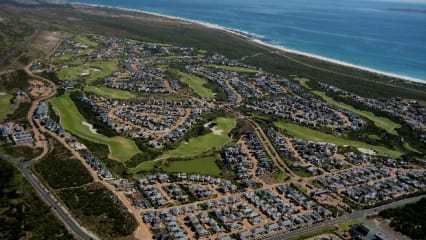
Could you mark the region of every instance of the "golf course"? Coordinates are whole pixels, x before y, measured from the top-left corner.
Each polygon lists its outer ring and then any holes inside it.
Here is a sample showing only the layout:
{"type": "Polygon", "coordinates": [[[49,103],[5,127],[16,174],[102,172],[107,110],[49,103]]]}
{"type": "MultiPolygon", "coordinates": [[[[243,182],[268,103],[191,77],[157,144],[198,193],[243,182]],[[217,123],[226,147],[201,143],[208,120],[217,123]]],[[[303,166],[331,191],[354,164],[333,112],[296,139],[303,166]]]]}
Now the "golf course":
{"type": "Polygon", "coordinates": [[[128,139],[123,137],[112,137],[112,138],[93,132],[88,126],[83,124],[86,120],[84,118],[80,113],[71,99],[68,92],[63,95],[50,100],[54,110],[59,114],[61,126],[65,129],[76,135],[80,137],[96,143],[104,144],[109,146],[110,154],[110,158],[116,160],[124,161],[128,160],[136,154],[140,152],[134,141],[128,139]]]}
{"type": "Polygon", "coordinates": [[[223,146],[233,140],[228,135],[231,130],[235,127],[237,121],[233,118],[227,118],[221,117],[216,119],[212,122],[216,123],[215,132],[188,139],[190,141],[180,143],[177,148],[166,152],[153,161],[141,163],[136,167],[128,171],[128,173],[133,174],[143,171],[147,171],[151,169],[162,160],[165,160],[171,158],[181,158],[185,161],[178,160],[170,162],[168,168],[167,166],[168,171],[174,172],[185,171],[180,169],[186,169],[190,168],[191,172],[195,172],[199,173],[198,168],[201,162],[211,162],[207,165],[203,165],[203,167],[209,166],[213,167],[212,171],[218,167],[211,158],[206,158],[202,157],[195,160],[186,160],[183,158],[192,158],[209,151],[223,146]]]}
{"type": "Polygon", "coordinates": [[[178,74],[180,77],[180,81],[189,85],[190,88],[194,90],[195,93],[202,97],[209,98],[214,98],[215,94],[212,90],[204,86],[207,82],[207,80],[198,77],[191,74],[186,73],[179,71],[178,74]]]}
{"type": "Polygon", "coordinates": [[[122,99],[126,100],[135,98],[138,97],[134,94],[130,92],[116,89],[114,89],[102,86],[85,86],[84,89],[85,92],[87,92],[106,97],[108,97],[116,99],[122,99]]]}
{"type": "Polygon", "coordinates": [[[274,126],[284,131],[288,134],[296,138],[304,140],[309,140],[319,142],[326,142],[334,144],[341,146],[351,146],[356,148],[360,148],[371,149],[377,151],[379,155],[388,155],[394,158],[399,158],[402,154],[401,152],[396,150],[392,150],[382,146],[377,146],[368,144],[363,142],[350,140],[321,132],[306,127],[291,123],[279,122],[275,122],[274,126]]]}
{"type": "Polygon", "coordinates": [[[236,72],[241,73],[255,73],[259,72],[259,71],[255,69],[242,67],[234,66],[221,65],[211,64],[206,64],[205,67],[210,67],[224,70],[236,72]]]}

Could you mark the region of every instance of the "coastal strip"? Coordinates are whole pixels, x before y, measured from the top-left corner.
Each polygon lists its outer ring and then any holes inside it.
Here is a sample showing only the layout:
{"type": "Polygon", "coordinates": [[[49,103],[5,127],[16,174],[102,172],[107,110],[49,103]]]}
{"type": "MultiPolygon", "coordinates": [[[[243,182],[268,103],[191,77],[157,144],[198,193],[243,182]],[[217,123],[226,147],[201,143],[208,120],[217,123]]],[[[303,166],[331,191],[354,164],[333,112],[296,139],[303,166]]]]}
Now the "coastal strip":
{"type": "Polygon", "coordinates": [[[367,67],[354,64],[318,55],[300,51],[291,49],[281,46],[279,46],[267,43],[261,40],[265,37],[256,34],[243,31],[237,29],[227,28],[219,25],[196,20],[169,15],[161,14],[153,12],[142,10],[118,7],[110,6],[99,4],[92,4],[77,2],[72,2],[71,5],[78,5],[94,7],[98,7],[110,9],[116,9],[131,12],[141,13],[158,17],[166,18],[180,21],[186,23],[192,24],[196,24],[212,29],[223,31],[243,38],[255,44],[275,50],[299,55],[311,58],[338,65],[352,68],[388,77],[395,78],[406,81],[419,83],[426,84],[426,79],[420,79],[403,75],[382,71],[367,67]]]}

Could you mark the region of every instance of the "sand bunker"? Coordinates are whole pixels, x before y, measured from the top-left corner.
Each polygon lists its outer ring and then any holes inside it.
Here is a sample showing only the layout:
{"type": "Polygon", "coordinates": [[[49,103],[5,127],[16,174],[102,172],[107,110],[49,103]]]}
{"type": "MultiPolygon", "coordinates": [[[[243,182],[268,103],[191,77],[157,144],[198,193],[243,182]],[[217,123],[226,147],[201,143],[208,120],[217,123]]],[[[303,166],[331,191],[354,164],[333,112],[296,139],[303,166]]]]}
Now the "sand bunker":
{"type": "Polygon", "coordinates": [[[82,122],[83,125],[88,127],[91,132],[91,133],[96,134],[97,134],[97,130],[93,127],[93,125],[85,121],[82,122]]]}

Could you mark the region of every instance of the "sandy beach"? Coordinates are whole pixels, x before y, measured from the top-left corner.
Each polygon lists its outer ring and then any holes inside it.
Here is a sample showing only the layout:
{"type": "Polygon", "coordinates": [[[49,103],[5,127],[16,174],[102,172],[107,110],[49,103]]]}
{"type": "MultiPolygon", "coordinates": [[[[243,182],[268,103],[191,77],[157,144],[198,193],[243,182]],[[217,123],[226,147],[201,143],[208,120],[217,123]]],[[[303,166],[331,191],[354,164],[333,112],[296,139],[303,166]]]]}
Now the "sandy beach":
{"type": "Polygon", "coordinates": [[[147,14],[153,16],[166,18],[192,24],[198,24],[208,28],[227,32],[228,33],[236,35],[245,39],[252,42],[252,43],[261,45],[265,47],[271,48],[271,50],[276,50],[304,56],[312,58],[342,66],[349,67],[393,78],[396,78],[401,80],[419,83],[426,84],[426,79],[423,80],[415,78],[392,73],[381,71],[367,67],[353,64],[321,56],[300,51],[291,49],[281,46],[273,45],[265,42],[259,39],[254,37],[257,34],[242,31],[237,29],[232,29],[217,25],[200,21],[190,19],[167,15],[141,10],[125,8],[107,6],[98,4],[89,4],[83,3],[75,2],[71,5],[79,5],[95,7],[99,7],[111,9],[117,9],[125,11],[147,14]]]}

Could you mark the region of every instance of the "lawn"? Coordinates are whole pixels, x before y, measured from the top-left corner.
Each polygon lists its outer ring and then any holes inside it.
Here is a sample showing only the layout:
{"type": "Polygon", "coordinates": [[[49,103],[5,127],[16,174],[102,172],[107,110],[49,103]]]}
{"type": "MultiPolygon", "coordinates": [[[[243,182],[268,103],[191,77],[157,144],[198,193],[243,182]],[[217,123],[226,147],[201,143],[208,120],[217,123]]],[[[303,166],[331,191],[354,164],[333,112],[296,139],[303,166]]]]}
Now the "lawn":
{"type": "Polygon", "coordinates": [[[71,65],[67,68],[61,69],[58,73],[58,78],[61,80],[80,80],[85,79],[87,84],[89,85],[98,79],[106,77],[110,75],[114,72],[118,70],[118,60],[110,60],[108,61],[95,61],[71,65]],[[91,68],[100,70],[98,71],[94,70],[90,72],[88,76],[81,76],[81,74],[91,68]]]}
{"type": "Polygon", "coordinates": [[[137,97],[136,95],[130,92],[116,89],[114,89],[102,86],[101,87],[91,86],[87,86],[83,89],[87,92],[93,93],[99,95],[116,99],[133,99],[137,97]]]}
{"type": "Polygon", "coordinates": [[[12,113],[16,110],[17,106],[18,105],[12,104],[11,104],[10,100],[14,97],[10,94],[7,93],[5,94],[0,95],[0,123],[1,123],[6,120],[7,116],[7,115],[12,113]]]}
{"type": "Polygon", "coordinates": [[[379,117],[377,116],[373,113],[368,111],[360,110],[359,110],[355,108],[350,105],[340,102],[337,101],[332,98],[327,96],[324,92],[316,91],[312,91],[315,95],[320,96],[323,100],[327,102],[335,105],[342,108],[350,111],[368,119],[372,121],[373,121],[374,125],[385,130],[390,134],[394,135],[398,135],[397,131],[395,130],[401,127],[401,125],[392,121],[387,118],[383,117],[379,117]]]}
{"type": "Polygon", "coordinates": [[[241,73],[257,73],[260,72],[256,69],[242,67],[232,66],[221,65],[211,64],[206,64],[205,67],[210,67],[224,70],[236,72],[241,73]]]}
{"type": "Polygon", "coordinates": [[[204,157],[198,158],[191,160],[185,160],[171,161],[167,167],[165,167],[165,171],[171,173],[185,172],[186,173],[195,173],[207,175],[212,176],[219,176],[221,172],[221,171],[217,164],[216,165],[216,160],[219,159],[215,156],[210,156],[212,157],[204,157]]]}
{"type": "Polygon", "coordinates": [[[146,161],[148,162],[143,162],[141,163],[136,167],[128,170],[127,173],[130,174],[136,174],[140,172],[146,172],[152,170],[156,165],[160,163],[160,161],[146,161]]]}
{"type": "Polygon", "coordinates": [[[50,100],[50,102],[53,106],[54,110],[60,115],[61,119],[61,125],[67,130],[80,137],[88,140],[94,142],[108,145],[110,152],[110,158],[116,160],[125,161],[130,159],[131,157],[140,152],[140,151],[134,142],[126,138],[120,137],[114,137],[110,138],[100,134],[92,133],[88,127],[81,123],[85,120],[76,107],[74,103],[71,99],[68,92],[63,95],[50,100]]]}
{"type": "Polygon", "coordinates": [[[217,128],[223,130],[220,135],[212,133],[192,138],[190,138],[188,142],[181,143],[176,149],[167,152],[159,157],[159,159],[163,159],[173,157],[189,157],[196,156],[203,153],[215,148],[221,147],[226,144],[233,140],[227,135],[232,129],[235,126],[236,122],[234,118],[221,118],[214,119],[217,128]]]}
{"type": "Polygon", "coordinates": [[[181,78],[180,77],[180,81],[189,85],[195,92],[196,93],[202,97],[209,98],[214,98],[215,94],[212,90],[204,86],[207,82],[207,80],[198,77],[187,73],[181,72],[179,70],[178,74],[181,78]]]}
{"type": "Polygon", "coordinates": [[[274,125],[279,128],[283,130],[290,135],[296,138],[306,140],[310,140],[318,142],[326,142],[336,144],[342,146],[346,145],[358,148],[363,148],[376,150],[380,155],[384,155],[388,154],[394,158],[399,158],[402,154],[401,152],[396,150],[392,150],[382,146],[377,146],[368,144],[363,142],[355,141],[343,138],[338,137],[330,134],[328,134],[295,124],[282,122],[275,122],[274,125]]]}

